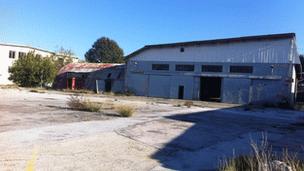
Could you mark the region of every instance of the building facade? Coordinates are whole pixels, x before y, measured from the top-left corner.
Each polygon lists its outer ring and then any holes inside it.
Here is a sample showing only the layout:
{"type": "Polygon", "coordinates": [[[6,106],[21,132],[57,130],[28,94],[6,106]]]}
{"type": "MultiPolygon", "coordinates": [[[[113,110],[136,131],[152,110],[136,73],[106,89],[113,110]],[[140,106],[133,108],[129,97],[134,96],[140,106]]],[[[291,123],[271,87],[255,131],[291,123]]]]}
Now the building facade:
{"type": "Polygon", "coordinates": [[[123,93],[124,91],[125,71],[125,65],[121,64],[113,64],[113,66],[100,70],[90,73],[87,79],[87,83],[86,85],[87,89],[92,90],[99,92],[106,92],[123,93]]]}
{"type": "MultiPolygon", "coordinates": [[[[43,57],[48,57],[61,58],[65,61],[65,57],[59,54],[58,55],[54,52],[53,52],[46,50],[41,49],[23,45],[6,44],[0,43],[0,85],[5,85],[12,84],[12,82],[8,79],[9,77],[9,69],[17,59],[21,57],[26,56],[27,53],[32,52],[43,57]]],[[[71,57],[73,62],[77,62],[79,58],[73,57],[71,57]]]]}
{"type": "Polygon", "coordinates": [[[288,33],[286,34],[280,34],[242,37],[236,38],[211,40],[154,45],[149,45],[142,48],[127,56],[125,84],[126,90],[131,91],[137,95],[146,96],[168,98],[201,100],[243,104],[254,103],[279,103],[284,102],[293,103],[295,98],[298,77],[297,73],[301,73],[301,67],[296,45],[295,33],[288,33]]]}

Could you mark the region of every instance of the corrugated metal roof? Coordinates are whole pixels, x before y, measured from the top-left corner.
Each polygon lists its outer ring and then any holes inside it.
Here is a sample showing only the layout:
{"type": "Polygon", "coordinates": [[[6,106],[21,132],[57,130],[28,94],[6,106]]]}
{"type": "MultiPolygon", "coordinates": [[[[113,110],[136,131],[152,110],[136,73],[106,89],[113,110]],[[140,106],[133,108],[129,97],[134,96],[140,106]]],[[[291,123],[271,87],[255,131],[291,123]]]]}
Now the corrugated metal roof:
{"type": "Polygon", "coordinates": [[[95,71],[104,69],[109,68],[115,66],[122,65],[122,64],[104,63],[70,63],[59,70],[58,75],[63,73],[70,72],[84,73],[89,72],[93,72],[95,71]]]}
{"type": "Polygon", "coordinates": [[[289,38],[293,38],[296,36],[295,33],[285,33],[281,34],[275,34],[263,35],[253,36],[237,37],[233,38],[217,39],[210,40],[196,41],[185,42],[171,43],[163,44],[147,45],[140,49],[126,56],[125,58],[128,59],[135,56],[140,53],[146,50],[150,49],[159,48],[178,47],[194,46],[212,44],[222,44],[234,42],[254,41],[266,40],[285,39],[289,38]]]}

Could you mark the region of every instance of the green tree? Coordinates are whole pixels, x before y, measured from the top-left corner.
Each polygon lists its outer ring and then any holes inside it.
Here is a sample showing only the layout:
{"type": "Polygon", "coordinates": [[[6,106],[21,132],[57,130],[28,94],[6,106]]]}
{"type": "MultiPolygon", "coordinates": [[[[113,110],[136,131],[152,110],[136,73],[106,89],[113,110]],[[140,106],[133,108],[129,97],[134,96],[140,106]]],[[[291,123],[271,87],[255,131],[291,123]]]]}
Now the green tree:
{"type": "Polygon", "coordinates": [[[13,66],[9,69],[10,75],[9,79],[18,85],[24,87],[31,87],[44,86],[50,83],[52,83],[56,75],[56,68],[54,63],[50,58],[46,57],[44,58],[39,55],[35,55],[34,52],[30,52],[24,57],[20,58],[14,62],[13,66]]]}
{"type": "Polygon", "coordinates": [[[94,42],[93,46],[92,44],[92,48],[87,51],[85,55],[85,58],[87,62],[100,63],[123,63],[124,61],[124,55],[123,51],[115,41],[110,39],[111,38],[103,37],[94,42]]]}

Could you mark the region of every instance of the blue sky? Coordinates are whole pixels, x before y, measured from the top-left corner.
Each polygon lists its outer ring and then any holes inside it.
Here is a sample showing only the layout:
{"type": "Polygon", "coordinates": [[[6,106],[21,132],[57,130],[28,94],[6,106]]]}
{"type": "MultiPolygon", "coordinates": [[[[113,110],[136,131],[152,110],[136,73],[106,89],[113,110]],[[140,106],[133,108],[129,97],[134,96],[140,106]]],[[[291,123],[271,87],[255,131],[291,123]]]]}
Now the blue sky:
{"type": "Polygon", "coordinates": [[[106,36],[116,40],[123,49],[126,55],[147,44],[152,44],[220,38],[224,38],[251,35],[291,32],[296,32],[299,52],[304,53],[304,0],[204,0],[104,0],[0,0],[0,42],[5,42],[30,45],[50,50],[55,50],[62,46],[75,52],[78,57],[83,58],[84,54],[91,46],[98,37],[106,36]]]}

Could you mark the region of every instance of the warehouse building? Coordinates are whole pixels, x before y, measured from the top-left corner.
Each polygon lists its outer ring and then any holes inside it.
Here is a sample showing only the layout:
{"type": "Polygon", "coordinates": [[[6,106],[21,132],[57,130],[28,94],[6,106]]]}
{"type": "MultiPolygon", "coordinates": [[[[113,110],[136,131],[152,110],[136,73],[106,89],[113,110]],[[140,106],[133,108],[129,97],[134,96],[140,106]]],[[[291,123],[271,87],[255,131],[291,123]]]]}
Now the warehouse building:
{"type": "Polygon", "coordinates": [[[297,81],[300,77],[301,67],[296,45],[296,38],[294,33],[288,33],[284,34],[279,34],[243,37],[235,38],[188,42],[152,45],[146,46],[134,52],[127,56],[125,83],[126,90],[141,96],[146,96],[168,98],[201,100],[243,104],[254,103],[293,103],[296,97],[297,87],[297,81]]]}

